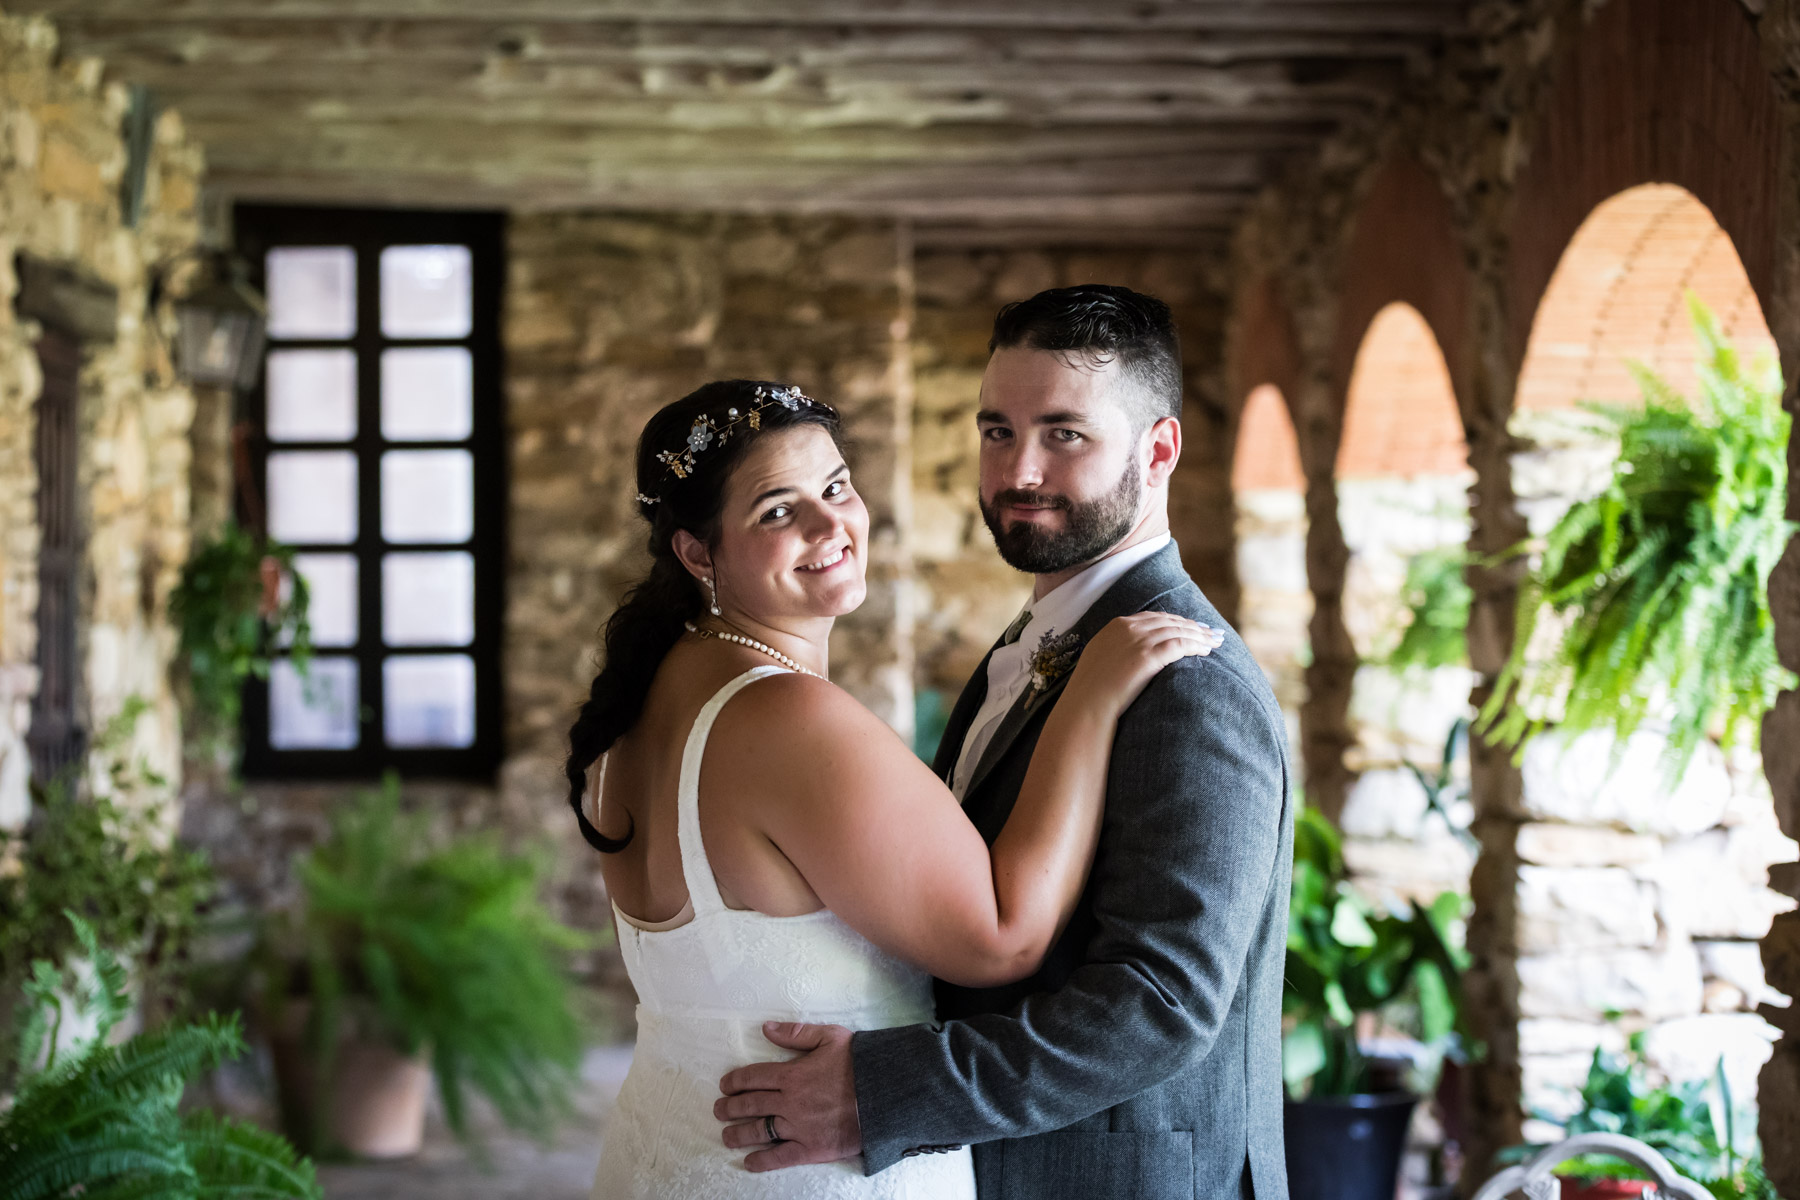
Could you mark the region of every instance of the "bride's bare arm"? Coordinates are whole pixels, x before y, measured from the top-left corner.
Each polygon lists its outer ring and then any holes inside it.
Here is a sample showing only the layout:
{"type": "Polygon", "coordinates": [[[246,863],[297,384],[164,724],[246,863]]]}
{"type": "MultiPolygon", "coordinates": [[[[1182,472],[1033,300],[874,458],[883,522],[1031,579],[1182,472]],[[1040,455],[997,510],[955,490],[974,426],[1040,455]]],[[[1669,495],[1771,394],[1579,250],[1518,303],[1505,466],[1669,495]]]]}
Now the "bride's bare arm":
{"type": "Polygon", "coordinates": [[[988,986],[1025,977],[1036,969],[1075,908],[1096,849],[1116,719],[1161,668],[1183,656],[1210,652],[1214,635],[1182,617],[1142,612],[1113,622],[1090,642],[1042,732],[1016,803],[991,852],[945,785],[882,722],[831,684],[798,676],[770,679],[735,745],[742,783],[756,798],[764,833],[798,870],[826,906],[877,945],[949,981],[967,986],[988,986]]]}

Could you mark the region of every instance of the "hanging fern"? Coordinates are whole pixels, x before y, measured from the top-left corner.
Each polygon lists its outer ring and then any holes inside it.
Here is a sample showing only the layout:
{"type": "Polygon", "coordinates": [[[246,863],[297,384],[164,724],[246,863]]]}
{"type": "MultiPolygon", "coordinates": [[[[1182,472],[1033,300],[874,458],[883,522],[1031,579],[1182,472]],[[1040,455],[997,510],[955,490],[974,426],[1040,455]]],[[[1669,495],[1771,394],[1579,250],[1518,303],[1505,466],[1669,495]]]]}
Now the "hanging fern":
{"type": "Polygon", "coordinates": [[[1651,716],[1667,721],[1669,777],[1677,777],[1703,738],[1717,733],[1728,747],[1741,739],[1755,746],[1759,719],[1795,677],[1777,662],[1766,582],[1796,527],[1785,518],[1789,417],[1780,409],[1781,380],[1774,362],[1743,363],[1706,307],[1690,294],[1689,307],[1699,348],[1700,400],[1692,405],[1646,367],[1632,366],[1645,399],[1642,408],[1588,406],[1619,439],[1620,451],[1610,484],[1598,495],[1573,506],[1549,532],[1520,593],[1514,648],[1477,725],[1493,742],[1518,748],[1553,723],[1567,733],[1604,729],[1623,741],[1651,716]],[[1569,622],[1548,662],[1527,661],[1532,635],[1547,611],[1569,622]]]}
{"type": "Polygon", "coordinates": [[[23,990],[34,1011],[22,1028],[18,1059],[29,1069],[9,1110],[0,1116],[0,1196],[20,1200],[323,1200],[312,1166],[280,1138],[250,1126],[203,1113],[183,1117],[177,1107],[187,1082],[199,1073],[246,1052],[235,1020],[216,1017],[138,1035],[112,1047],[106,1037],[127,1011],[125,971],[87,923],[68,913],[89,971],[69,973],[38,959],[23,990]],[[62,1026],[73,1018],[94,1022],[95,1032],[63,1048],[62,1026]]]}

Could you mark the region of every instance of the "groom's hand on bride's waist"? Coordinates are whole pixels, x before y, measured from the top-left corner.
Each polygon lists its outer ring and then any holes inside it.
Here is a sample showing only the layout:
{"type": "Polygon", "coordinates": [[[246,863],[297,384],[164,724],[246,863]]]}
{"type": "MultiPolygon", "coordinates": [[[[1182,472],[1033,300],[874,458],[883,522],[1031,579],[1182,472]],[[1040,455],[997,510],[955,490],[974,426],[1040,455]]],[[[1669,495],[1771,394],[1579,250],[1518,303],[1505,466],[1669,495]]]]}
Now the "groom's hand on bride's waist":
{"type": "Polygon", "coordinates": [[[805,1164],[831,1162],[859,1155],[862,1144],[856,1105],[849,1030],[839,1026],[767,1022],[763,1034],[776,1046],[802,1052],[793,1061],[756,1063],[729,1072],[719,1081],[723,1097],[714,1104],[715,1117],[727,1123],[722,1136],[727,1148],[752,1150],[744,1164],[754,1173],[805,1164]]]}

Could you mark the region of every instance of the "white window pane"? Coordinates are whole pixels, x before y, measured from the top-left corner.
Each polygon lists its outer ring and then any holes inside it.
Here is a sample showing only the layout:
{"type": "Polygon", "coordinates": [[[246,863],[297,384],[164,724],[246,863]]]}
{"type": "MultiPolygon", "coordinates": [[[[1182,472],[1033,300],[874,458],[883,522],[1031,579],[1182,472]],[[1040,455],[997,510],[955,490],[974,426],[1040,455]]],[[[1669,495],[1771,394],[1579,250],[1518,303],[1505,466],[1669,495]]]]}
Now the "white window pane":
{"type": "Polygon", "coordinates": [[[390,658],[384,661],[384,728],[387,744],[396,747],[466,747],[474,744],[474,718],[475,677],[473,660],[466,655],[422,655],[390,658]]]}
{"type": "Polygon", "coordinates": [[[387,554],[382,559],[383,640],[390,646],[469,645],[474,637],[474,559],[468,552],[451,552],[387,554]]]}
{"type": "Polygon", "coordinates": [[[269,250],[265,260],[269,336],[280,338],[346,338],[354,335],[356,326],[355,252],[347,247],[288,247],[269,250]]]}
{"type": "Polygon", "coordinates": [[[350,451],[286,451],[270,453],[267,461],[268,519],[270,536],[281,542],[339,544],[355,541],[358,528],[357,503],[357,460],[350,451]]]}
{"type": "Polygon", "coordinates": [[[380,262],[382,332],[388,337],[466,337],[471,331],[471,257],[468,247],[455,245],[390,246],[382,251],[380,262]]]}
{"type": "Polygon", "coordinates": [[[269,742],[276,749],[350,749],[359,742],[358,711],[359,707],[358,664],[353,658],[312,658],[309,664],[309,677],[303,681],[288,659],[279,659],[273,664],[269,684],[269,742]]]}
{"type": "Polygon", "coordinates": [[[381,460],[381,521],[383,538],[392,543],[410,544],[466,541],[472,534],[472,456],[465,450],[388,451],[381,460]]]}
{"type": "Polygon", "coordinates": [[[307,583],[309,594],[309,619],[312,645],[321,648],[339,648],[355,645],[358,634],[358,564],[355,556],[348,554],[296,554],[295,570],[307,583]]]}
{"type": "Polygon", "coordinates": [[[469,438],[472,427],[472,366],[469,351],[458,346],[387,350],[381,357],[381,421],[383,437],[396,441],[438,440],[453,441],[469,438]]]}
{"type": "Polygon", "coordinates": [[[355,354],[348,350],[275,350],[267,356],[267,433],[273,441],[348,441],[357,435],[357,386],[355,354]]]}

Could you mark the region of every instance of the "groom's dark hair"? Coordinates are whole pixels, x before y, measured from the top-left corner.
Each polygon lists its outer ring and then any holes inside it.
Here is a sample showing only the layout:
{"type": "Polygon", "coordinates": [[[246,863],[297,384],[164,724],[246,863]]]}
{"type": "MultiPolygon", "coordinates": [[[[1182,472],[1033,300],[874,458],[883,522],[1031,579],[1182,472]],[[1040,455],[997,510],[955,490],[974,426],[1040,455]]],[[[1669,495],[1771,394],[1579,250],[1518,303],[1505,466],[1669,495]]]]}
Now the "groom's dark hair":
{"type": "Polygon", "coordinates": [[[1123,287],[1097,284],[1051,289],[1003,307],[996,316],[988,351],[1019,347],[1080,355],[1096,366],[1117,360],[1122,380],[1130,387],[1135,427],[1140,431],[1162,418],[1182,415],[1182,374],[1179,341],[1169,307],[1160,300],[1123,287]]]}

